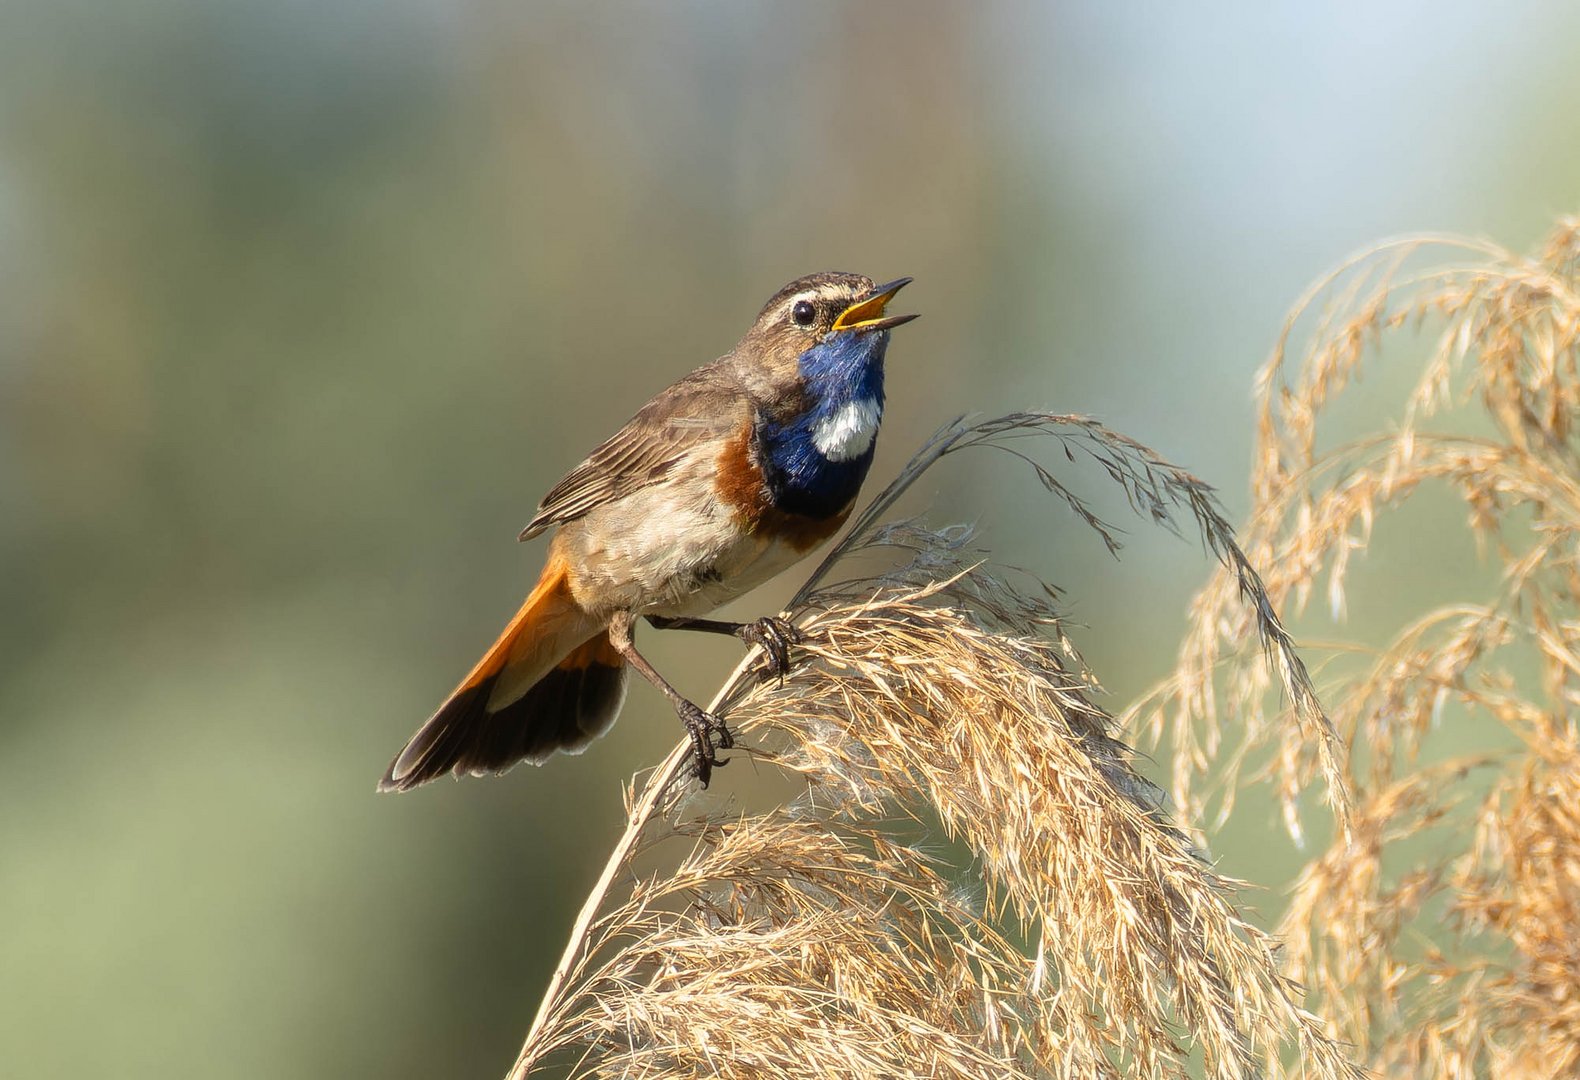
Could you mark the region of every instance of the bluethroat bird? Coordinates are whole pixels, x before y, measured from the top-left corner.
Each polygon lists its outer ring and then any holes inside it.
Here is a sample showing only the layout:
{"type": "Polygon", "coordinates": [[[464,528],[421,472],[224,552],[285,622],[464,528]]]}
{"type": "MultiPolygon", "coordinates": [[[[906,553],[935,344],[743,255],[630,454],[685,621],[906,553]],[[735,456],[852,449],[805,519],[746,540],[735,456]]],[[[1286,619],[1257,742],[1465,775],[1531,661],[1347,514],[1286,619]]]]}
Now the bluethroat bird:
{"type": "Polygon", "coordinates": [[[538,584],[490,649],[394,759],[379,790],[406,790],[446,774],[499,774],[521,761],[543,764],[555,751],[578,754],[612,725],[625,697],[628,665],[669,698],[688,731],[703,786],[733,740],[722,722],[678,693],[634,647],[635,622],[643,617],[656,628],[729,633],[760,647],[782,675],[798,633],[781,618],[734,624],[700,617],[794,564],[838,530],[848,516],[871,463],[884,406],[883,365],[891,329],[916,316],[886,314],[886,306],[910,278],[879,285],[860,275],[825,271],[792,281],[773,296],[733,350],[662,391],[549,491],[519,538],[525,540],[556,528],[538,584]]]}

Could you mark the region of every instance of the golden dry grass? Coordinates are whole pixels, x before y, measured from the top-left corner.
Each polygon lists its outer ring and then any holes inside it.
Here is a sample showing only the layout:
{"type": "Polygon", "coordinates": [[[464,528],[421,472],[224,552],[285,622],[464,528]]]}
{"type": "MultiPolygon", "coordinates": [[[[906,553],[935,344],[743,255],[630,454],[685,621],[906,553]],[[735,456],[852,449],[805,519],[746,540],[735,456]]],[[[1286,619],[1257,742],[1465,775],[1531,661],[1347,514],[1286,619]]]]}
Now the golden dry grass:
{"type": "MultiPolygon", "coordinates": [[[[1563,220],[1539,254],[1525,258],[1484,243],[1428,237],[1385,244],[1341,268],[1299,304],[1258,384],[1261,409],[1251,520],[1242,540],[1276,607],[1298,610],[1317,594],[1341,615],[1355,560],[1423,492],[1448,492],[1463,505],[1465,527],[1498,572],[1493,586],[1444,581],[1442,602],[1396,628],[1380,647],[1337,641],[1324,696],[1344,747],[1343,783],[1354,795],[1351,818],[1304,867],[1279,933],[1288,943],[1291,974],[1308,984],[1333,1036],[1354,1045],[1359,1059],[1386,1076],[1535,1078],[1580,1076],[1580,750],[1574,710],[1580,699],[1580,463],[1572,429],[1580,400],[1580,220],[1563,220]],[[1397,363],[1427,332],[1420,373],[1384,433],[1337,442],[1324,425],[1338,400],[1353,387],[1370,357],[1397,363]]],[[[1197,598],[1175,678],[1131,715],[1172,750],[1175,794],[1193,814],[1226,814],[1246,784],[1269,782],[1296,837],[1309,814],[1300,797],[1324,766],[1310,740],[1292,738],[1236,596],[1237,584],[1222,572],[1197,598]]]]}
{"type": "Polygon", "coordinates": [[[1358,1077],[1359,1073],[1280,970],[1270,939],[1237,911],[1235,888],[1198,855],[1120,740],[1041,583],[987,566],[966,532],[884,520],[900,492],[946,452],[995,446],[1031,462],[1045,486],[1114,544],[1113,531],[1032,455],[1051,446],[1099,465],[1143,515],[1173,528],[1177,519],[1196,525],[1241,591],[1294,707],[1293,736],[1332,762],[1336,812],[1342,813],[1341,751],[1270,603],[1202,483],[1135,443],[1082,418],[1024,414],[945,429],[864,513],[791,606],[807,639],[784,683],[741,667],[715,703],[762,766],[793,779],[800,796],[760,812],[730,810],[692,790],[682,746],[628,798],[630,824],[584,911],[511,1076],[558,1064],[578,1076],[901,1077],[1358,1077]]]}
{"type": "Polygon", "coordinates": [[[1580,463],[1570,429],[1580,398],[1580,223],[1565,221],[1536,257],[1435,237],[1389,243],[1347,264],[1300,302],[1263,375],[1252,515],[1240,548],[1203,484],[1135,443],[1082,418],[1025,414],[947,428],[868,509],[792,605],[809,638],[787,682],[765,681],[743,664],[717,701],[755,756],[797,782],[800,797],[760,812],[727,811],[690,789],[682,746],[629,797],[630,825],[580,919],[512,1076],[557,1063],[579,1076],[1346,1076],[1479,1077],[1520,1080],[1580,1074],[1580,793],[1580,463]],[[1174,676],[1116,720],[1106,713],[1042,583],[990,567],[964,532],[884,520],[899,493],[944,454],[974,445],[1001,448],[1029,462],[1048,489],[1116,547],[1114,532],[1037,459],[1050,440],[1120,484],[1136,512],[1169,527],[1191,519],[1222,566],[1197,597],[1174,676]],[[1472,577],[1372,646],[1340,640],[1323,645],[1326,715],[1277,615],[1319,596],[1340,616],[1357,558],[1410,501],[1432,489],[1453,494],[1494,575],[1481,596],[1472,577]],[[1272,938],[1243,917],[1237,888],[1206,863],[1183,831],[1231,815],[1238,792],[1260,784],[1272,793],[1295,844],[1315,844],[1272,938]],[[1429,331],[1422,369],[1385,433],[1340,441],[1323,423],[1374,352],[1393,361],[1429,331]],[[1179,824],[1117,734],[1127,728],[1169,749],[1179,824]],[[876,551],[895,556],[886,570],[861,572],[876,551]]]}

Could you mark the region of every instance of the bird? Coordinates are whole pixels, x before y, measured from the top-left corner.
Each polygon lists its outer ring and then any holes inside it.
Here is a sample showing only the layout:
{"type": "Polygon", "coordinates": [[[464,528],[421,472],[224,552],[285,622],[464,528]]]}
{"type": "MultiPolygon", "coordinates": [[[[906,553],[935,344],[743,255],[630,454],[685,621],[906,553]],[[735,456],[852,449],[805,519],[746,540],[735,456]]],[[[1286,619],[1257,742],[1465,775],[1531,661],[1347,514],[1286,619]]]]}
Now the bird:
{"type": "Polygon", "coordinates": [[[877,284],[869,277],[841,272],[819,272],[795,279],[776,291],[732,350],[662,390],[547,492],[518,539],[526,541],[554,529],[537,584],[490,648],[396,756],[378,785],[380,791],[406,791],[445,775],[498,775],[523,762],[542,765],[557,752],[579,754],[613,725],[626,697],[628,669],[634,669],[668,699],[689,734],[698,782],[705,788],[733,738],[726,724],[679,693],[635,648],[635,630],[639,619],[654,627],[729,634],[763,649],[768,666],[784,677],[800,633],[781,616],[733,623],[703,617],[803,559],[844,525],[871,465],[884,409],[884,363],[892,329],[917,317],[887,314],[886,307],[910,277],[877,284]]]}

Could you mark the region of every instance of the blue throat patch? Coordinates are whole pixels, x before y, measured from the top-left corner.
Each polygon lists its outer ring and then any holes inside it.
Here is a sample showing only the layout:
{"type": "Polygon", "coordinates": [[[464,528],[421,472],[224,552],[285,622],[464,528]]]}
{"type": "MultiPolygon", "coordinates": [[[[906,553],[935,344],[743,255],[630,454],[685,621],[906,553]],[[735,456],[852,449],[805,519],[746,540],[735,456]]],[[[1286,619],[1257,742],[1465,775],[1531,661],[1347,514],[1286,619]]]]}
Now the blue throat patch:
{"type": "Polygon", "coordinates": [[[818,444],[818,433],[828,431],[839,419],[866,410],[875,423],[880,419],[884,400],[883,363],[890,332],[883,330],[872,332],[844,332],[829,336],[799,357],[799,369],[810,406],[788,422],[763,421],[759,431],[762,469],[776,508],[820,520],[837,514],[856,497],[871,464],[875,450],[876,430],[865,447],[848,457],[833,449],[834,461],[818,444]]]}

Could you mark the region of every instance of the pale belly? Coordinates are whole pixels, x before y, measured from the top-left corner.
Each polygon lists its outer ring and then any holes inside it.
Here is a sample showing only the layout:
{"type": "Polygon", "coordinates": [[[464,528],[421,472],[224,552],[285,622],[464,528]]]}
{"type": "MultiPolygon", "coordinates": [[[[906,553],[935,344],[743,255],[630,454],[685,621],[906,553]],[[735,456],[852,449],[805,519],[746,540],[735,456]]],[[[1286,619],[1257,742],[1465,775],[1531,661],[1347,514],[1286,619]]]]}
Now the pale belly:
{"type": "Polygon", "coordinates": [[[714,579],[707,580],[688,597],[679,598],[671,607],[649,609],[655,614],[678,616],[697,616],[705,614],[764,583],[803,559],[809,553],[804,549],[799,550],[780,542],[756,542],[740,545],[726,557],[726,562],[736,568],[714,579]]]}
{"type": "Polygon", "coordinates": [[[620,610],[670,616],[700,616],[756,587],[805,557],[810,551],[746,532],[728,507],[697,487],[671,483],[643,489],[564,526],[553,544],[569,565],[573,598],[588,612],[601,615],[620,610]]]}

